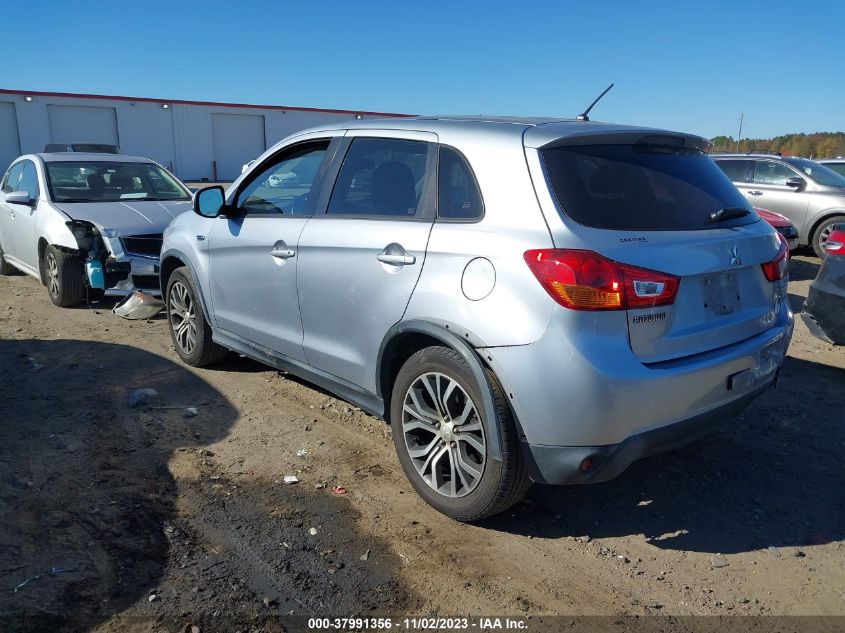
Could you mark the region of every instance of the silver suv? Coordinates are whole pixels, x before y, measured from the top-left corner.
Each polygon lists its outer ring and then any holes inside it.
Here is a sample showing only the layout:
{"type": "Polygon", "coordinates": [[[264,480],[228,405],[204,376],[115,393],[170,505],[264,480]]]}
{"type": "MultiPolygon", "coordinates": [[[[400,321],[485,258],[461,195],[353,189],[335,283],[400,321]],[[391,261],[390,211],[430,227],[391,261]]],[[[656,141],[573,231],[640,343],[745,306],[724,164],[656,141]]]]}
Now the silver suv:
{"type": "Polygon", "coordinates": [[[307,131],[276,144],[226,190],[213,186],[195,194],[194,213],[180,216],[165,230],[161,276],[174,345],[181,358],[193,366],[208,365],[232,350],[305,378],[391,423],[399,463],[419,494],[433,507],[459,520],[472,521],[499,512],[518,501],[532,481],[554,484],[596,483],[617,476],[634,460],[690,441],[719,421],[727,420],[775,380],[792,334],[793,318],[787,300],[786,242],[758,216],[706,154],[707,140],[685,134],[580,121],[508,119],[415,118],[357,122],[307,131]],[[291,186],[273,187],[272,177],[296,173],[291,186]]]}
{"type": "Polygon", "coordinates": [[[799,231],[799,244],[811,246],[818,257],[824,258],[826,241],[834,224],[845,222],[845,177],[826,166],[805,158],[755,154],[716,154],[711,156],[751,204],[785,215],[799,231]]]}

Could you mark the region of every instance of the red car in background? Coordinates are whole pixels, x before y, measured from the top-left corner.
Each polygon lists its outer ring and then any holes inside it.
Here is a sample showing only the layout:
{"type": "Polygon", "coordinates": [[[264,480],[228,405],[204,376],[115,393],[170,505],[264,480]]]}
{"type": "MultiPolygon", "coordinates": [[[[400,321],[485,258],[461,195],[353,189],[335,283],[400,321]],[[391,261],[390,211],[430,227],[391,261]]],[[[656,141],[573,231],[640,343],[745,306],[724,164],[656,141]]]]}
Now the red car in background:
{"type": "Polygon", "coordinates": [[[787,242],[789,251],[793,251],[798,245],[799,234],[795,226],[791,223],[789,219],[778,213],[768,210],[760,208],[755,209],[760,218],[768,223],[784,236],[787,242]]]}

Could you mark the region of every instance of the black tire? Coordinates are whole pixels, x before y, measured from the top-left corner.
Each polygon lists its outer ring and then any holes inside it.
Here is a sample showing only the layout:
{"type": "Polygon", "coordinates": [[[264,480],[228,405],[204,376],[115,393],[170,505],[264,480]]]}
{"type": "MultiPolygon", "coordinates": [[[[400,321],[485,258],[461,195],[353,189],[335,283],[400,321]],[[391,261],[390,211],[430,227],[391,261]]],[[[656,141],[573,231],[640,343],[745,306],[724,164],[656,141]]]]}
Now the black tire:
{"type": "Polygon", "coordinates": [[[229,351],[213,341],[211,329],[205,317],[201,300],[190,271],[187,267],[181,267],[173,271],[169,279],[165,295],[167,317],[172,341],[176,352],[186,364],[196,367],[203,367],[219,362],[229,351]],[[193,332],[193,345],[189,344],[193,332]],[[181,326],[187,322],[184,332],[181,326]],[[193,330],[191,331],[191,320],[193,324],[193,330]]]}
{"type": "Polygon", "coordinates": [[[51,245],[45,249],[43,267],[45,280],[49,296],[53,304],[60,307],[68,307],[80,303],[84,298],[84,275],[82,263],[77,253],[68,252],[51,245]]]}
{"type": "Polygon", "coordinates": [[[6,261],[3,253],[2,246],[0,246],[0,276],[10,276],[15,274],[18,272],[17,269],[6,261]]]}
{"type": "MultiPolygon", "coordinates": [[[[487,385],[478,385],[469,366],[459,353],[447,347],[429,347],[416,353],[408,359],[399,372],[393,387],[390,410],[390,418],[394,443],[400,463],[407,477],[419,495],[430,505],[445,515],[462,522],[474,522],[502,512],[520,500],[531,485],[512,415],[504,394],[491,372],[487,373],[487,385]],[[403,427],[405,403],[412,385],[419,385],[424,376],[440,374],[457,384],[475,407],[478,419],[483,427],[485,456],[482,473],[473,486],[464,487],[468,491],[462,496],[450,496],[437,490],[423,477],[410,454],[403,427]],[[489,421],[481,410],[482,389],[491,389],[495,407],[495,419],[489,421]],[[497,425],[501,439],[502,463],[489,459],[490,443],[495,436],[490,430],[497,425]]],[[[437,439],[437,431],[424,429],[422,433],[431,433],[431,437],[440,442],[431,453],[448,450],[447,443],[454,447],[458,444],[437,439]]],[[[454,423],[456,417],[447,409],[446,415],[441,417],[454,423]]],[[[420,448],[428,442],[428,437],[414,447],[420,448]]],[[[449,454],[449,458],[460,451],[454,448],[449,454]]],[[[458,431],[463,427],[454,424],[458,431]]]]}
{"type": "Polygon", "coordinates": [[[824,259],[826,255],[824,248],[824,244],[833,224],[841,224],[845,225],[845,215],[837,215],[825,219],[817,226],[811,238],[811,245],[817,257],[824,259]]]}

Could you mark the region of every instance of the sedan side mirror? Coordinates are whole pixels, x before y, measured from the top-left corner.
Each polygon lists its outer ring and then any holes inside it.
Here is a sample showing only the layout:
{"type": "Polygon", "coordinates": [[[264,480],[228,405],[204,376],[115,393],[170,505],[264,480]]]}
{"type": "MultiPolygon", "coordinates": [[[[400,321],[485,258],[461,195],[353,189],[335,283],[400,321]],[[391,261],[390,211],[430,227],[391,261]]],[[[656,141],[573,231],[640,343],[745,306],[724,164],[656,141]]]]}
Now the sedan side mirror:
{"type": "Polygon", "coordinates": [[[801,191],[805,188],[807,183],[805,179],[801,177],[795,176],[796,177],[791,177],[786,180],[786,186],[793,188],[797,191],[801,191]]]}
{"type": "Polygon", "coordinates": [[[35,202],[31,197],[29,193],[24,191],[15,191],[5,194],[5,202],[11,204],[18,204],[33,207],[35,202]]]}
{"type": "Polygon", "coordinates": [[[201,216],[209,218],[214,218],[219,216],[225,203],[224,189],[220,186],[212,186],[197,191],[193,198],[193,208],[194,212],[201,216]]]}

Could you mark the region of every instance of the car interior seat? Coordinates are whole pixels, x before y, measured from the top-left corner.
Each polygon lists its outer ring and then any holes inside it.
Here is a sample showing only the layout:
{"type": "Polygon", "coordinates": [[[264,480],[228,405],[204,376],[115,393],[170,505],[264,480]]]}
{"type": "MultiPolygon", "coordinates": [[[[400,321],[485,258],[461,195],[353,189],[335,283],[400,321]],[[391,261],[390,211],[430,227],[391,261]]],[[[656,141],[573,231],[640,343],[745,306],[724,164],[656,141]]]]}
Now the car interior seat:
{"type": "Polygon", "coordinates": [[[406,163],[398,161],[386,161],[377,167],[373,176],[372,185],[372,196],[373,214],[380,215],[395,215],[412,216],[416,213],[417,199],[414,179],[411,169],[406,163]]]}

